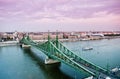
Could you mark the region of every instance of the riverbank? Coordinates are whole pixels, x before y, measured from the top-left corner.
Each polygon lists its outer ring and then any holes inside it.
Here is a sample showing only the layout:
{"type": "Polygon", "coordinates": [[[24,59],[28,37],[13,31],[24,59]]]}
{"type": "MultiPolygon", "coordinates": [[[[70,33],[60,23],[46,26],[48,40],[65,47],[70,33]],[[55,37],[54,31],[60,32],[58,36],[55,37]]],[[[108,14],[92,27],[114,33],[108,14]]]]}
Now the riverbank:
{"type": "Polygon", "coordinates": [[[77,39],[69,39],[67,40],[71,42],[74,41],[83,41],[94,40],[98,40],[107,39],[111,39],[120,38],[120,36],[105,36],[101,38],[89,38],[77,39]]]}
{"type": "MultiPolygon", "coordinates": [[[[59,39],[59,41],[64,42],[66,42],[70,40],[71,39],[59,39]]],[[[32,40],[35,42],[45,42],[49,40],[47,40],[32,40]]]]}
{"type": "MultiPolygon", "coordinates": [[[[104,38],[98,39],[90,39],[92,38],[86,39],[59,39],[59,41],[64,42],[69,42],[82,41],[95,40],[109,39],[111,39],[120,38],[120,36],[105,36],[104,38]]],[[[0,42],[0,46],[8,46],[19,45],[19,41],[7,41],[3,42],[0,42]]],[[[39,42],[37,43],[41,42],[40,43],[48,41],[46,40],[33,40],[35,42],[39,42]]]]}
{"type": "Polygon", "coordinates": [[[120,36],[105,36],[105,39],[109,39],[120,38],[120,36]]]}
{"type": "Polygon", "coordinates": [[[6,41],[4,42],[0,42],[0,46],[9,46],[18,45],[19,43],[19,41],[6,41]]]}

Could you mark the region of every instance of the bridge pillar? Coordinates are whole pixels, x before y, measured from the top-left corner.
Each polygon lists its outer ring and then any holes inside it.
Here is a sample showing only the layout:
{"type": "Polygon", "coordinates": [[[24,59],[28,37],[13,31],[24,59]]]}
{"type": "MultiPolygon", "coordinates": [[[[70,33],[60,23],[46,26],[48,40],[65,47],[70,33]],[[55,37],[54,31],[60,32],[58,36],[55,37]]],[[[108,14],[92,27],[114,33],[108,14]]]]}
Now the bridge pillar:
{"type": "Polygon", "coordinates": [[[31,46],[32,45],[28,45],[22,44],[22,46],[21,44],[22,48],[30,48],[31,46]]]}
{"type": "Polygon", "coordinates": [[[56,47],[59,48],[58,45],[58,30],[56,33],[56,47]]]}
{"type": "Polygon", "coordinates": [[[46,65],[55,64],[60,64],[61,62],[57,60],[52,59],[48,57],[46,57],[45,62],[46,65]]]}

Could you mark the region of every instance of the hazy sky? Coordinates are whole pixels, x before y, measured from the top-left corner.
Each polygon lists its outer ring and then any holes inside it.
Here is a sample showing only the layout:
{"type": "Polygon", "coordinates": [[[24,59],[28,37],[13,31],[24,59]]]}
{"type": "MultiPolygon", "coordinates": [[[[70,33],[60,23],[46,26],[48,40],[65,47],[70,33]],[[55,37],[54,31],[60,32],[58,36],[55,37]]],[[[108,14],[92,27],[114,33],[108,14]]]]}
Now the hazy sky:
{"type": "Polygon", "coordinates": [[[120,30],[120,0],[0,0],[0,32],[5,31],[16,31],[14,30],[21,31],[49,31],[47,30],[54,31],[58,30],[61,31],[86,31],[109,30],[120,30]]]}

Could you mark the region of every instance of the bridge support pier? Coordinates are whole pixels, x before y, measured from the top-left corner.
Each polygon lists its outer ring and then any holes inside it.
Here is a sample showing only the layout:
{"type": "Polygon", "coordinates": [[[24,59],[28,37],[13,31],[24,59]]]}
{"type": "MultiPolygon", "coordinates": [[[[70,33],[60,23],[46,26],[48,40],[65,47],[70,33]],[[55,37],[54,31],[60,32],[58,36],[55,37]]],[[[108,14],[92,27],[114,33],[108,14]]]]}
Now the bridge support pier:
{"type": "Polygon", "coordinates": [[[22,48],[30,48],[31,46],[32,45],[28,45],[22,44],[22,46],[21,44],[22,48]]]}
{"type": "Polygon", "coordinates": [[[62,63],[60,61],[52,59],[48,57],[46,57],[45,62],[46,65],[58,64],[62,63]]]}

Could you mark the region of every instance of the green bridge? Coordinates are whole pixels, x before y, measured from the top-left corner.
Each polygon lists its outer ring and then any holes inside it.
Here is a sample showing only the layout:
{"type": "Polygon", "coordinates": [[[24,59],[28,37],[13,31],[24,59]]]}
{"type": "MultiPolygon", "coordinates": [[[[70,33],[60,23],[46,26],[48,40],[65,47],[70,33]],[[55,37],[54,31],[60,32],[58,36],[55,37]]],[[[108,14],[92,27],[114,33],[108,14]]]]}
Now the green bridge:
{"type": "Polygon", "coordinates": [[[98,77],[99,75],[99,73],[106,74],[109,72],[105,69],[90,62],[78,56],[73,52],[71,51],[61,43],[58,39],[58,35],[57,35],[55,40],[50,40],[50,36],[48,34],[48,41],[47,41],[43,43],[39,43],[35,42],[32,40],[31,40],[29,36],[25,36],[19,41],[22,43],[26,45],[31,45],[31,46],[36,48],[41,51],[49,57],[53,59],[53,60],[57,60],[66,64],[74,68],[75,69],[79,70],[80,72],[81,70],[89,74],[90,75],[95,76],[93,77],[98,77]]]}

